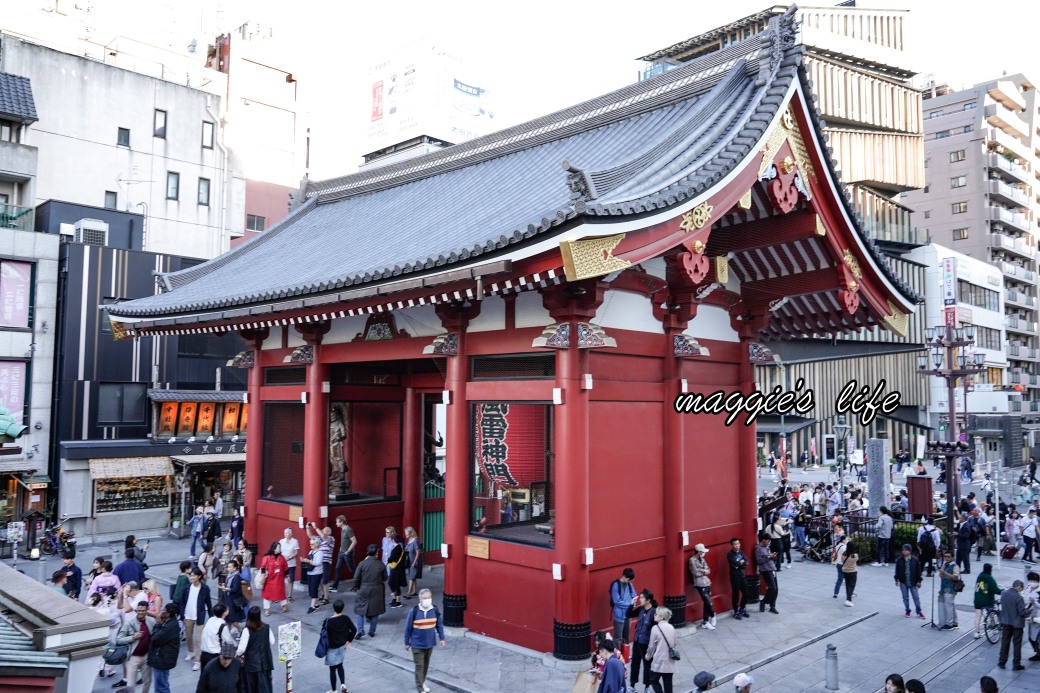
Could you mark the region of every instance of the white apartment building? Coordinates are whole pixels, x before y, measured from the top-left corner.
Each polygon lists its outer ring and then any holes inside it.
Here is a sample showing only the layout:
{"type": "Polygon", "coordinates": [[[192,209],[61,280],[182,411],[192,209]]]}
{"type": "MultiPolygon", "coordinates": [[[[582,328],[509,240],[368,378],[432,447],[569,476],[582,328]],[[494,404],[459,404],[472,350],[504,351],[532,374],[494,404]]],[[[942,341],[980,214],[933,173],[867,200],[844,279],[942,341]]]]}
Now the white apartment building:
{"type": "Polygon", "coordinates": [[[0,70],[31,79],[39,120],[33,128],[33,143],[38,148],[38,164],[33,207],[50,199],[145,214],[146,220],[141,250],[203,258],[214,257],[228,249],[233,221],[244,218],[241,196],[229,195],[227,156],[221,147],[220,98],[205,91],[56,50],[0,32],[0,70]]]}
{"type": "Polygon", "coordinates": [[[944,89],[926,90],[924,103],[928,186],[921,190],[907,192],[902,200],[917,212],[918,223],[927,227],[934,241],[987,264],[1000,273],[1004,292],[1003,309],[1009,371],[1007,383],[1024,385],[1022,400],[1011,401],[1011,413],[1021,413],[1027,426],[1040,422],[1040,385],[1037,367],[1040,356],[1038,338],[1036,239],[1040,165],[1037,149],[1040,145],[1037,89],[1029,78],[1017,73],[955,92],[944,89]]]}

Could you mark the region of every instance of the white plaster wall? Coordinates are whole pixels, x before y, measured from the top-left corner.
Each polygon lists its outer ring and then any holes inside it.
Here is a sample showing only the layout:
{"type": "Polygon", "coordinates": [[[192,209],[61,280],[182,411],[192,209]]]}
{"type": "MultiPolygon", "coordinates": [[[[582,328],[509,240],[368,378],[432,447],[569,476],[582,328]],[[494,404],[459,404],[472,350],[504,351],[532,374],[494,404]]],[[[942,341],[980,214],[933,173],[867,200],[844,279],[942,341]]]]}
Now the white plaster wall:
{"type": "MultiPolygon", "coordinates": [[[[106,191],[116,191],[118,209],[146,212],[145,251],[208,258],[227,250],[229,238],[221,229],[223,155],[218,147],[202,148],[202,121],[215,122],[215,139],[220,142],[220,122],[206,109],[208,102],[214,114],[220,115],[219,98],[194,89],[7,37],[3,45],[3,71],[31,78],[34,100],[41,119],[29,131],[39,154],[35,204],[51,199],[103,207],[106,191]],[[177,201],[166,199],[167,171],[180,173],[180,189],[177,201]],[[166,139],[154,137],[154,109],[167,111],[166,139]],[[210,205],[198,205],[198,179],[210,179],[210,205]],[[117,146],[117,128],[130,129],[130,147],[117,146]]],[[[240,200],[236,198],[223,215],[226,223],[245,214],[240,200]]]]}
{"type": "Polygon", "coordinates": [[[639,263],[639,265],[646,273],[661,279],[666,279],[666,264],[663,257],[656,257],[649,260],[639,263]]]}
{"type": "Polygon", "coordinates": [[[367,320],[367,316],[350,316],[352,317],[338,318],[333,320],[330,330],[323,338],[322,344],[331,344],[346,343],[351,341],[362,331],[367,320]]]}
{"type": "Polygon", "coordinates": [[[656,334],[664,334],[663,325],[653,316],[653,306],[649,297],[631,291],[609,290],[605,294],[603,302],[598,309],[593,322],[605,328],[613,327],[656,334]]]}
{"type": "Polygon", "coordinates": [[[720,307],[709,305],[700,305],[697,314],[683,333],[696,339],[711,339],[728,342],[739,342],[739,335],[731,326],[729,312],[720,307]]]}
{"type": "Polygon", "coordinates": [[[480,312],[478,316],[471,322],[467,328],[467,332],[477,332],[503,330],[505,326],[505,301],[501,296],[493,295],[482,300],[480,312]]]}
{"type": "Polygon", "coordinates": [[[398,331],[404,329],[410,335],[414,337],[432,337],[445,332],[440,320],[437,316],[433,305],[423,305],[393,311],[398,331]]]}
{"type": "Polygon", "coordinates": [[[533,290],[518,293],[515,305],[515,327],[520,328],[550,325],[554,322],[542,303],[542,295],[538,292],[533,290]]]}

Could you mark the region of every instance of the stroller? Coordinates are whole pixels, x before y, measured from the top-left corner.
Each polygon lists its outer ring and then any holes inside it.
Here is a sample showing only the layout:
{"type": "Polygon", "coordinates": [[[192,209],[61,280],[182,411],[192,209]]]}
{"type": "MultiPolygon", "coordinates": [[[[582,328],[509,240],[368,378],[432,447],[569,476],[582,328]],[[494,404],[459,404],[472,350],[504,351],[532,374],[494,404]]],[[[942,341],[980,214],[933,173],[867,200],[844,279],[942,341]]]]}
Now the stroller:
{"type": "Polygon", "coordinates": [[[825,523],[815,524],[810,529],[808,537],[808,548],[805,553],[805,558],[811,560],[823,563],[830,563],[830,550],[833,540],[833,531],[829,524],[825,523]]]}

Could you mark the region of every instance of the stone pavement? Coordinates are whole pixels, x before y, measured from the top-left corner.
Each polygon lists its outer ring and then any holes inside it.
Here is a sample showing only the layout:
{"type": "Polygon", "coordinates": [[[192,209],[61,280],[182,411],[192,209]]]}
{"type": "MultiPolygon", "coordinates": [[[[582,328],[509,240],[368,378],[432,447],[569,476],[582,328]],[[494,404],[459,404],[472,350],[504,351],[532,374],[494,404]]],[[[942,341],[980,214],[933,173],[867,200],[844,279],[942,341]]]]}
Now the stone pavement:
{"type": "MultiPolygon", "coordinates": [[[[892,581],[892,568],[861,566],[854,608],[844,607],[844,599],[831,599],[836,570],[830,565],[797,562],[779,574],[778,616],[750,607],[751,619],[738,621],[725,614],[719,617],[716,632],[689,627],[679,630],[678,645],[683,657],[675,680],[675,691],[691,691],[693,674],[703,668],[714,672],[722,685],[740,671],[749,671],[756,680],[754,691],[824,691],[824,655],[828,642],[838,647],[841,692],[867,693],[881,689],[886,675],[895,672],[922,679],[931,691],[958,693],[977,690],[977,679],[986,672],[995,677],[1005,691],[1040,691],[1040,664],[1027,662],[1026,672],[995,670],[997,647],[971,638],[972,613],[969,594],[958,597],[961,630],[952,633],[935,631],[924,621],[904,618],[899,592],[892,581]]],[[[433,653],[429,683],[434,690],[543,692],[568,693],[582,663],[560,662],[550,655],[512,646],[460,629],[448,629],[447,647],[433,653]]],[[[381,617],[377,637],[361,641],[349,650],[345,661],[348,685],[352,691],[413,690],[411,659],[402,644],[403,620],[408,609],[397,609],[381,617]]],[[[290,620],[303,621],[303,656],[294,663],[294,690],[312,692],[328,690],[327,668],[312,653],[321,624],[330,607],[306,616],[306,594],[298,590],[289,615],[274,614],[268,621],[275,627],[290,620]]],[[[178,563],[186,556],[189,544],[185,540],[153,538],[148,556],[149,576],[167,584],[176,576],[178,563]]],[[[193,691],[198,677],[181,658],[170,682],[179,691],[193,691]]],[[[80,547],[78,565],[88,568],[94,555],[118,553],[122,542],[80,547]]],[[[19,561],[18,568],[41,580],[60,565],[54,558],[42,563],[19,561]]],[[[444,573],[437,567],[427,572],[422,585],[431,588],[439,603],[444,573]]],[[[995,575],[1002,586],[1022,575],[1022,563],[1014,560],[995,575]]],[[[284,691],[284,664],[275,666],[275,691],[284,691]]],[[[926,581],[922,596],[926,614],[932,615],[930,581],[926,581]]],[[[342,587],[338,594],[352,614],[353,594],[342,587]]],[[[111,691],[111,679],[96,682],[94,692],[111,691]]]]}

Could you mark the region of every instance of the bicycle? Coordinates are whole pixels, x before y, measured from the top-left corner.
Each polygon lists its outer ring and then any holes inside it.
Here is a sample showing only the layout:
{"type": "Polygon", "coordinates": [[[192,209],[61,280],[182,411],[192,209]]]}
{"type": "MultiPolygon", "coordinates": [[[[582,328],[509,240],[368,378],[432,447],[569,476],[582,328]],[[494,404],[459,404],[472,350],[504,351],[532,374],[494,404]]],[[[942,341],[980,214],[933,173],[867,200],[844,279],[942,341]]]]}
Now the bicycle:
{"type": "Polygon", "coordinates": [[[1000,602],[998,597],[992,606],[986,608],[984,611],[982,624],[986,639],[992,644],[998,643],[1001,639],[1002,629],[1000,622],[1000,602]]]}

